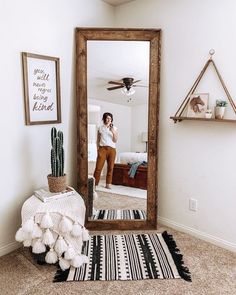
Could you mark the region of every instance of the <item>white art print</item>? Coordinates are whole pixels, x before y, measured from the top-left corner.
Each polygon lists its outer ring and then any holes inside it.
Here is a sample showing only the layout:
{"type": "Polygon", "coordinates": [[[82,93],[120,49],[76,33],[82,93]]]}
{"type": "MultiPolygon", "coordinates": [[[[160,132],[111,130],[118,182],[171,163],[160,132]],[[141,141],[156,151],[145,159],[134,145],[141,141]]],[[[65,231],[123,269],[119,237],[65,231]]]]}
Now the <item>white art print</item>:
{"type": "Polygon", "coordinates": [[[39,124],[60,123],[61,121],[60,91],[59,70],[59,59],[57,58],[39,55],[28,53],[23,53],[23,64],[24,82],[26,123],[26,125],[39,124]]]}
{"type": "Polygon", "coordinates": [[[209,98],[209,93],[200,93],[196,94],[192,94],[190,97],[189,102],[187,108],[187,117],[200,118],[205,118],[205,113],[208,108],[209,98]]]}

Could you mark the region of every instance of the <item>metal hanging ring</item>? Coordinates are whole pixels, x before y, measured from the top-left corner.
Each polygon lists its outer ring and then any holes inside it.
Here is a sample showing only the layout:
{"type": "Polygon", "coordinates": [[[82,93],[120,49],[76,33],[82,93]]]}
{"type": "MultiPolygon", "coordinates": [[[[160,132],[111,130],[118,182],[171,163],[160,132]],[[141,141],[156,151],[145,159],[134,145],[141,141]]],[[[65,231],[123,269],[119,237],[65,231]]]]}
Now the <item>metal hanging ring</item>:
{"type": "Polygon", "coordinates": [[[209,53],[211,56],[212,57],[214,55],[215,51],[216,50],[212,49],[209,51],[209,53]]]}

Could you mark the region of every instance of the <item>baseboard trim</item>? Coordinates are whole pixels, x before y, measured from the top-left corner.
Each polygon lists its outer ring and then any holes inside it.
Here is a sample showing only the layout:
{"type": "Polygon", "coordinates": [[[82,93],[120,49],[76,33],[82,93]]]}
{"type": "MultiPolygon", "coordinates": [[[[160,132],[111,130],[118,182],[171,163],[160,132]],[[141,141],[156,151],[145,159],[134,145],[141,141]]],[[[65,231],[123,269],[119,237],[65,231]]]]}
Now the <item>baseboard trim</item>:
{"type": "MultiPolygon", "coordinates": [[[[205,233],[187,226],[181,224],[173,221],[169,219],[159,216],[158,218],[158,222],[159,222],[163,225],[173,228],[191,235],[208,242],[233,252],[236,252],[236,244],[227,241],[211,235],[205,233]]],[[[21,244],[15,241],[4,246],[0,247],[0,257],[9,253],[21,247],[21,244]]]]}
{"type": "Polygon", "coordinates": [[[9,253],[21,247],[21,244],[19,242],[13,241],[15,242],[12,242],[4,246],[0,247],[0,257],[9,253]]]}
{"type": "Polygon", "coordinates": [[[158,222],[159,222],[163,225],[173,228],[186,233],[194,236],[198,238],[223,248],[233,252],[236,252],[236,244],[232,243],[214,236],[208,234],[192,228],[175,222],[169,219],[159,216],[158,218],[158,222]]]}

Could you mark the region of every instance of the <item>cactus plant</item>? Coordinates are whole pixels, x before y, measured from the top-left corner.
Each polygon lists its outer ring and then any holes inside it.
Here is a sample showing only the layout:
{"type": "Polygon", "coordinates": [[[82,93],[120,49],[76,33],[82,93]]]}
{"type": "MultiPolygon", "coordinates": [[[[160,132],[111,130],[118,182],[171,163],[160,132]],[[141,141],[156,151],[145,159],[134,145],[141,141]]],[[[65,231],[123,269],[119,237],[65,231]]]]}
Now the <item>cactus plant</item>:
{"type": "Polygon", "coordinates": [[[64,157],[63,138],[63,132],[61,131],[56,131],[58,130],[54,127],[52,127],[51,132],[51,146],[52,144],[51,151],[51,168],[52,176],[57,177],[64,176],[64,157]]]}

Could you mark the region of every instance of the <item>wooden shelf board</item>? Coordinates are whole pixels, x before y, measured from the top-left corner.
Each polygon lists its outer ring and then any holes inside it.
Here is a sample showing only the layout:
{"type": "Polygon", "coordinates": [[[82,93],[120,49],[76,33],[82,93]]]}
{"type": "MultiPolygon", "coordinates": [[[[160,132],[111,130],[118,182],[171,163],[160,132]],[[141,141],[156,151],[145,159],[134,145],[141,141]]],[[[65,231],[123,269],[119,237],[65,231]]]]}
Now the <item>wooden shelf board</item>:
{"type": "Polygon", "coordinates": [[[179,122],[185,120],[203,121],[219,122],[223,122],[236,123],[236,119],[221,119],[209,118],[211,119],[205,118],[197,118],[185,117],[177,116],[179,117],[171,116],[170,119],[172,119],[176,122],[177,121],[179,122]]]}

